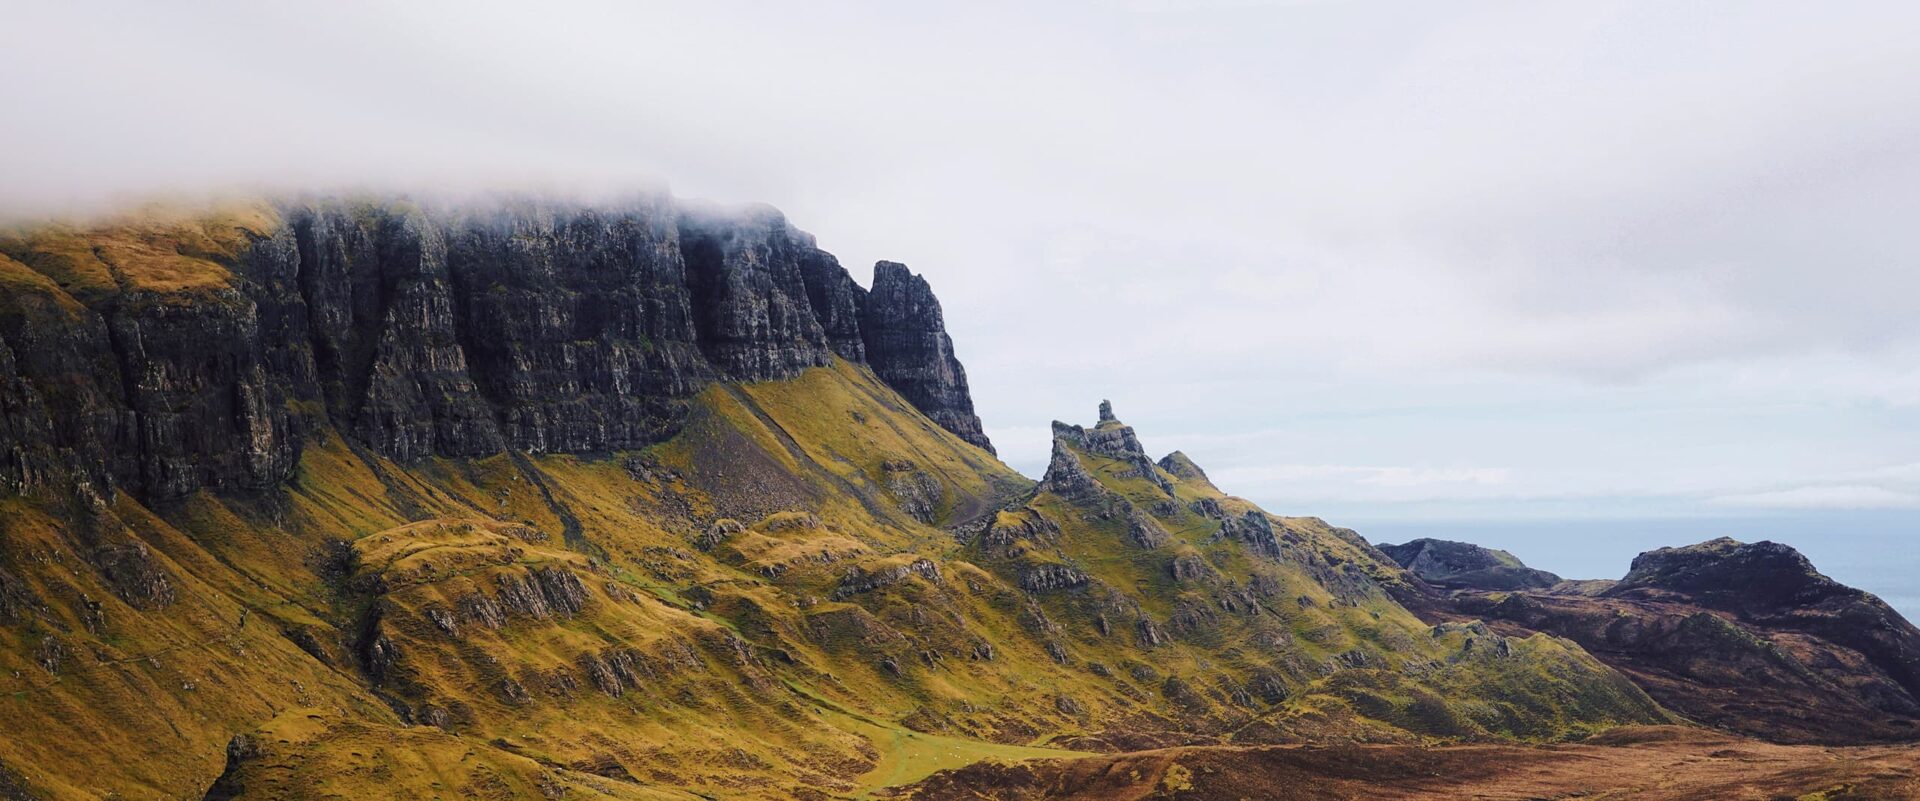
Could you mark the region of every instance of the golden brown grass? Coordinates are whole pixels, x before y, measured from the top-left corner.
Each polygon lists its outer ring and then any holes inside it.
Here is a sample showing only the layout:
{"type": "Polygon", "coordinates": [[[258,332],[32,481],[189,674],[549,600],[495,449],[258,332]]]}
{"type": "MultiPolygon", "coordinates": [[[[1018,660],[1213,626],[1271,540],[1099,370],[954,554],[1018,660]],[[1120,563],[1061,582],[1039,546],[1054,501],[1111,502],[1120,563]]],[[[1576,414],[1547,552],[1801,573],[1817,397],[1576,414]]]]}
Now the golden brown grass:
{"type": "Polygon", "coordinates": [[[233,276],[228,267],[255,239],[271,236],[281,225],[278,213],[265,203],[229,203],[208,211],[156,205],[98,221],[37,226],[25,231],[0,236],[0,251],[51,280],[59,288],[85,304],[128,291],[143,291],[163,295],[203,295],[230,287],[233,276]]]}

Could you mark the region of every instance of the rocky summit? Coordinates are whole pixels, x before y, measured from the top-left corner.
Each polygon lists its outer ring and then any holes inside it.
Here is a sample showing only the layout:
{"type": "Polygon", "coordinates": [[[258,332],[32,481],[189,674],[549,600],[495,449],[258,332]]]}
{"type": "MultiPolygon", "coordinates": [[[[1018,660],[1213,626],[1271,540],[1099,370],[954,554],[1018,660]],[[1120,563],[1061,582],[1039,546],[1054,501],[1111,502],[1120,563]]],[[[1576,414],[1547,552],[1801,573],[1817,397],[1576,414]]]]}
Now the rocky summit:
{"type": "Polygon", "coordinates": [[[1380,544],[1380,550],[1423,581],[1439,586],[1499,590],[1551,587],[1561,579],[1554,574],[1527,567],[1510,553],[1466,543],[1429,539],[1417,539],[1401,545],[1380,544]]]}
{"type": "Polygon", "coordinates": [[[1275,797],[1317,786],[1334,798],[1587,793],[1601,776],[1662,765],[1678,787],[1718,793],[1755,774],[1792,793],[1899,786],[1912,761],[1891,750],[1814,750],[1744,738],[1845,744],[1914,740],[1917,634],[1879,600],[1828,580],[1783,545],[1720,542],[1644,554],[1622,582],[1562,582],[1502,552],[1434,540],[1378,548],[1353,531],[1228,495],[1184,452],[1155,457],[1106,401],[1089,424],[1055,422],[1046,474],[1026,478],[996,459],[930,283],[899,263],[879,262],[867,288],[772,208],[721,208],[654,194],[602,205],[529,198],[450,204],[387,198],[288,199],[23,227],[0,237],[0,799],[417,797],[690,799],[1275,797]],[[1725,767],[1765,759],[1763,775],[1725,767]]]}

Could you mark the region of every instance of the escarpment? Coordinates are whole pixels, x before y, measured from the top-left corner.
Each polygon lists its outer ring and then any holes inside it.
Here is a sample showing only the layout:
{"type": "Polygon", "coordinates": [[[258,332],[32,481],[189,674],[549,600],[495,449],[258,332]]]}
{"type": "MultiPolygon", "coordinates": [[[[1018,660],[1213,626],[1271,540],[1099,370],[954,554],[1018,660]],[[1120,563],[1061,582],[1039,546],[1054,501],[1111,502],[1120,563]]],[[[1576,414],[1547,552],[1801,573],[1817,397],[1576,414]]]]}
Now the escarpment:
{"type": "Polygon", "coordinates": [[[471,458],[503,453],[601,453],[645,447],[676,432],[694,395],[713,382],[783,380],[838,358],[866,365],[934,421],[990,452],[938,305],[926,281],[893,262],[878,264],[871,293],[774,209],[695,207],[656,195],[601,206],[527,200],[437,208],[383,200],[330,200],[256,205],[205,216],[117,221],[93,228],[49,227],[0,236],[0,408],[0,481],[15,491],[57,483],[53,476],[82,475],[100,488],[123,487],[146,499],[181,498],[199,489],[258,490],[288,479],[312,431],[330,427],[403,464],[433,457],[471,458]]]}

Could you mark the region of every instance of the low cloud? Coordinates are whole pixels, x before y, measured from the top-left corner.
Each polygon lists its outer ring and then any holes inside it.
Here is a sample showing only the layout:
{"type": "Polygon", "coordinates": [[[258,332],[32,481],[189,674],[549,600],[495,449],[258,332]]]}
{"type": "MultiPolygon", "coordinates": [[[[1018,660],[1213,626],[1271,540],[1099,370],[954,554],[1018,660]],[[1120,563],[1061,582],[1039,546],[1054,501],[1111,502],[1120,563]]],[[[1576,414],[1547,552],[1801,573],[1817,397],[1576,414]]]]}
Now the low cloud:
{"type": "Polygon", "coordinates": [[[1221,478],[1256,484],[1329,481],[1362,486],[1402,488],[1442,485],[1501,485],[1509,483],[1510,471],[1504,468],[1466,467],[1438,468],[1426,467],[1326,465],[1269,465],[1237,468],[1221,471],[1221,478]]]}
{"type": "Polygon", "coordinates": [[[1312,464],[1260,464],[1211,470],[1209,474],[1215,483],[1230,492],[1260,499],[1284,499],[1291,509],[1303,503],[1351,503],[1394,504],[1508,498],[1525,491],[1512,486],[1513,477],[1509,469],[1484,467],[1433,467],[1312,464]]]}
{"type": "Polygon", "coordinates": [[[1920,495],[1867,485],[1838,485],[1834,486],[1808,486],[1776,491],[1716,497],[1709,500],[1711,505],[1752,509],[1845,510],[1911,509],[1920,508],[1920,495]]]}

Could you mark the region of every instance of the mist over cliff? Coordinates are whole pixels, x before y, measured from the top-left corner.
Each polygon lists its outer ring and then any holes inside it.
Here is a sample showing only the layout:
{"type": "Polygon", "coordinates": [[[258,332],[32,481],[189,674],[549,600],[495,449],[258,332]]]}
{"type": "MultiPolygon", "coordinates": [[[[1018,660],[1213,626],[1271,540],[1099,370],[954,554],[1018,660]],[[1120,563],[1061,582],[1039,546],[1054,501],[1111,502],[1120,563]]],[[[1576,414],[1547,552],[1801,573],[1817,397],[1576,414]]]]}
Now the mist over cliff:
{"type": "Polygon", "coordinates": [[[0,266],[10,290],[0,297],[0,392],[9,413],[0,435],[4,481],[17,487],[48,483],[54,474],[81,473],[103,487],[122,486],[147,499],[177,498],[203,488],[261,489],[289,478],[308,432],[329,424],[378,454],[404,462],[503,453],[594,453],[640,448],[673,434],[692,396],[713,382],[785,379],[838,358],[866,365],[942,426],[990,451],[935,297],[925,280],[892,261],[876,266],[871,291],[772,207],[714,207],[652,194],[603,205],[537,198],[423,204],[394,198],[323,199],[243,204],[206,218],[150,218],[95,228],[43,227],[0,238],[0,266]]]}

